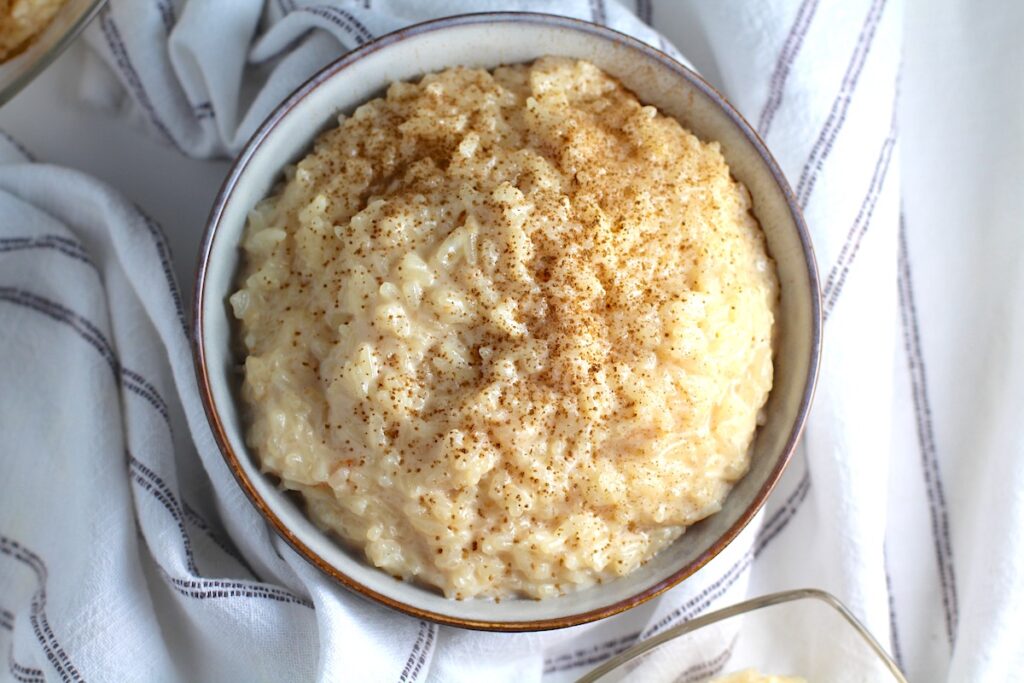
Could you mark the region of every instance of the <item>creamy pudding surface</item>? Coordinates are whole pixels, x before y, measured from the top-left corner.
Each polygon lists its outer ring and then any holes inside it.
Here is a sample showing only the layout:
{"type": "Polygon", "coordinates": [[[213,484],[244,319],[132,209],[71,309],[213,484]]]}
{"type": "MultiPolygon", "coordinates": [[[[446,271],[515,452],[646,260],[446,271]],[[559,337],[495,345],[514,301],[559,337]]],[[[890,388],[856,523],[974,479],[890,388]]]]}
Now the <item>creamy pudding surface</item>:
{"type": "Polygon", "coordinates": [[[777,279],[746,189],[732,178],[716,142],[702,142],[588,62],[545,57],[535,63],[484,70],[453,68],[412,83],[397,83],[320,136],[308,156],[286,171],[283,183],[251,212],[243,243],[244,257],[238,291],[230,298],[245,359],[242,393],[249,425],[247,440],[266,471],[304,498],[309,516],[389,574],[438,587],[448,597],[549,597],[630,573],[673,541],[686,527],[718,511],[731,487],[748,469],[751,442],[770,388],[777,279]]]}

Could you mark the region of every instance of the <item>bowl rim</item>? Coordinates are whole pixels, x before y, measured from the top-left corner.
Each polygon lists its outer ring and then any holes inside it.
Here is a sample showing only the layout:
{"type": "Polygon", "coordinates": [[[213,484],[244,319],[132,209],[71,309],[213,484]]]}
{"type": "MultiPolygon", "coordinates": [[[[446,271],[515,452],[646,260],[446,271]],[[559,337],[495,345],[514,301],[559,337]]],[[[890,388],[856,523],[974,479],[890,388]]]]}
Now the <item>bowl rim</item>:
{"type": "Polygon", "coordinates": [[[805,601],[822,603],[837,613],[852,629],[890,673],[896,683],[908,683],[904,675],[885,649],[850,609],[831,593],[817,588],[800,588],[761,595],[691,619],[641,641],[617,655],[607,660],[578,679],[576,683],[598,683],[601,678],[628,663],[634,661],[663,644],[709,625],[728,620],[734,617],[792,602],[805,601]]]}
{"type": "Polygon", "coordinates": [[[695,573],[732,542],[761,509],[792,457],[805,426],[813,396],[820,365],[822,317],[818,271],[809,233],[798,203],[777,162],[755,130],[716,89],[695,72],[668,55],[625,33],[583,20],[547,13],[506,11],[459,14],[414,24],[384,35],[338,58],[315,73],[280,103],[255,132],[232,165],[214,201],[200,245],[194,283],[191,338],[196,377],[205,414],[225,462],[244,493],[278,535],[305,560],[352,592],[408,615],[445,625],[478,630],[509,632],[538,631],[581,625],[618,614],[652,599],[695,573]],[[650,60],[660,62],[709,97],[727,115],[758,152],[782,192],[796,228],[803,253],[811,299],[811,338],[808,370],[798,410],[779,458],[751,503],[725,533],[696,558],[657,583],[615,603],[579,613],[524,621],[499,621],[458,617],[420,608],[371,589],[323,559],[291,531],[255,489],[240,464],[228,438],[215,401],[206,364],[203,312],[206,300],[205,285],[214,239],[225,209],[241,176],[260,145],[303,98],[362,58],[411,37],[455,27],[488,23],[515,23],[538,24],[577,31],[625,45],[650,60]]]}

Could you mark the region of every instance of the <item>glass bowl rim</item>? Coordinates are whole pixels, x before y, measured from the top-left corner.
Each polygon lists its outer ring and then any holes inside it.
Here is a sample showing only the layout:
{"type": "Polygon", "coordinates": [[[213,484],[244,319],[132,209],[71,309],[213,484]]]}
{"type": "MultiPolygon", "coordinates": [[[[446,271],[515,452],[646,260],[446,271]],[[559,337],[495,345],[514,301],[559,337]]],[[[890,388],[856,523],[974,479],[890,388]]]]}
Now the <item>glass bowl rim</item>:
{"type": "Polygon", "coordinates": [[[638,658],[664,643],[708,625],[724,621],[732,617],[777,605],[804,600],[816,600],[830,607],[848,623],[886,667],[898,683],[908,683],[906,678],[886,651],[868,630],[838,598],[823,590],[812,588],[803,588],[772,593],[753,598],[695,618],[673,627],[641,642],[608,660],[578,679],[577,683],[596,683],[604,676],[625,664],[638,658]]]}

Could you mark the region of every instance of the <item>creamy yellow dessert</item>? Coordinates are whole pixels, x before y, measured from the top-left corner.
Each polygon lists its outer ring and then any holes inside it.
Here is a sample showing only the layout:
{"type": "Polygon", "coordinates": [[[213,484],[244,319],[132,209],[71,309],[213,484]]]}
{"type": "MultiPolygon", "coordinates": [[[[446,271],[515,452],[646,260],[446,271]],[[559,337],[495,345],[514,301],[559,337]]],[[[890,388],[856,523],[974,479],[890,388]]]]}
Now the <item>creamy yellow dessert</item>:
{"type": "Polygon", "coordinates": [[[22,51],[34,37],[46,27],[66,0],[0,0],[0,62],[6,61],[22,51]]]}
{"type": "Polygon", "coordinates": [[[686,527],[718,511],[731,486],[748,468],[751,441],[772,382],[772,339],[778,284],[746,189],[732,178],[716,142],[704,143],[588,62],[546,57],[536,63],[485,70],[455,68],[392,86],[319,137],[309,155],[287,170],[281,187],[252,211],[243,242],[244,262],[237,292],[230,298],[246,357],[242,395],[251,421],[247,437],[265,471],[304,496],[311,519],[362,551],[372,564],[398,577],[426,582],[453,598],[554,595],[630,573],[673,541],[686,527]]]}

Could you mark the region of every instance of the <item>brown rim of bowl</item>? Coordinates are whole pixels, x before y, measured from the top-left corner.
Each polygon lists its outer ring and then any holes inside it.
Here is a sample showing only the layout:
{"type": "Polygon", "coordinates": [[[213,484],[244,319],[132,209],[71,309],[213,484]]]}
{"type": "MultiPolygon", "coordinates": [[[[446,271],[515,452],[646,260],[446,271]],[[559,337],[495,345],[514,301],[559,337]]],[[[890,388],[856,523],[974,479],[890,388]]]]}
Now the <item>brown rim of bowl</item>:
{"type": "Polygon", "coordinates": [[[522,12],[493,12],[464,14],[423,22],[382,36],[345,55],[322,69],[293,92],[264,122],[235,161],[215,200],[200,247],[194,293],[192,344],[197,380],[204,409],[218,445],[228,467],[250,500],[274,529],[299,555],[323,572],[352,591],[406,614],[441,624],[479,630],[514,632],[548,630],[584,624],[620,613],[647,601],[679,583],[705,565],[735,538],[762,507],[791,458],[804,427],[814,391],[820,360],[822,322],[817,267],[807,228],[793,193],[775,160],[753,128],[725,99],[721,94],[697,74],[662,52],[624,33],[581,20],[549,14],[522,12]],[[213,243],[222,214],[238,180],[258,147],[294,106],[323,83],[364,57],[409,37],[451,27],[495,22],[537,24],[559,27],[582,32],[620,43],[668,67],[718,104],[754,146],[768,167],[785,197],[799,234],[811,289],[812,321],[811,357],[800,406],[779,460],[753,501],[734,524],[704,553],[665,579],[630,597],[604,607],[572,615],[538,620],[505,622],[459,618],[414,607],[370,589],[331,565],[305,545],[280,519],[257,492],[243,471],[227,437],[212,395],[203,342],[203,309],[205,298],[205,278],[213,243]]]}

